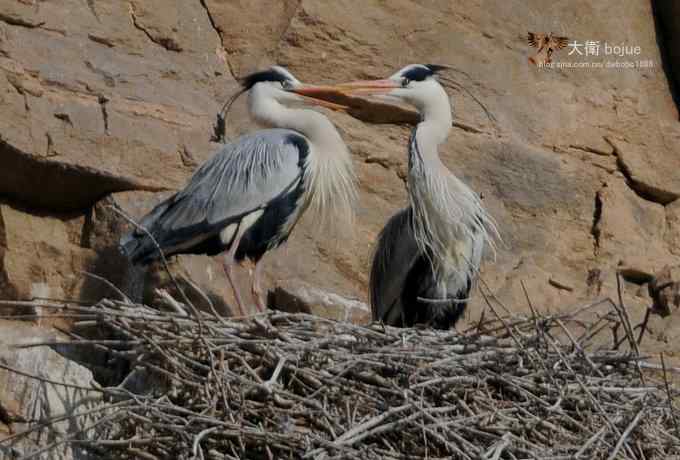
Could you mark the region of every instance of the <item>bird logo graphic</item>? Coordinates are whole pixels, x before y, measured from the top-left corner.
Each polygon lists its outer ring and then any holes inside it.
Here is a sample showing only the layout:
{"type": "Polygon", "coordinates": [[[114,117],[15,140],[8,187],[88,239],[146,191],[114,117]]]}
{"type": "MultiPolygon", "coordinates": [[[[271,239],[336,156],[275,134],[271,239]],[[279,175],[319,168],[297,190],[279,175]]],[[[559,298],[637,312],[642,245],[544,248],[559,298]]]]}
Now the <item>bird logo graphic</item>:
{"type": "Polygon", "coordinates": [[[554,51],[566,47],[568,43],[568,38],[564,36],[555,36],[552,32],[549,34],[528,32],[528,44],[533,47],[539,48],[534,56],[529,57],[529,62],[537,66],[544,64],[550,64],[552,61],[552,55],[554,51]]]}

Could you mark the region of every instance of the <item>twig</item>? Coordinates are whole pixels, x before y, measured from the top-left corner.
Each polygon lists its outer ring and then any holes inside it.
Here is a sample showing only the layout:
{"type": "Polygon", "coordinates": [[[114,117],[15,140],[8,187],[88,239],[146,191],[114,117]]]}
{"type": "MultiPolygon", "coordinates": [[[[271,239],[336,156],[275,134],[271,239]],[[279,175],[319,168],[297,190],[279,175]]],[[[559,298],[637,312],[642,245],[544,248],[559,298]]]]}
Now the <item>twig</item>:
{"type": "Polygon", "coordinates": [[[594,443],[606,432],[606,427],[603,426],[600,430],[587,440],[583,445],[576,453],[574,456],[575,459],[577,459],[583,455],[588,449],[594,443]]]}
{"type": "Polygon", "coordinates": [[[638,345],[635,339],[634,340],[633,330],[631,326],[630,319],[627,310],[623,301],[621,281],[621,275],[617,270],[616,274],[617,286],[617,293],[619,301],[619,307],[616,311],[622,316],[622,323],[632,350],[639,356],[640,352],[638,345]]]}
{"type": "Polygon", "coordinates": [[[266,386],[270,386],[275,384],[278,379],[281,372],[286,361],[286,360],[285,356],[279,360],[275,369],[271,377],[265,384],[266,386]]]}
{"type": "Polygon", "coordinates": [[[614,460],[616,457],[619,451],[624,444],[626,440],[637,424],[638,424],[644,413],[646,408],[643,406],[634,418],[620,437],[612,452],[608,458],[608,460],[614,460]]]}
{"type": "MultiPolygon", "coordinates": [[[[206,436],[211,433],[219,429],[219,426],[213,426],[202,431],[195,436],[192,447],[192,452],[195,459],[199,458],[199,448],[201,440],[206,436]]],[[[202,453],[201,456],[202,458],[202,453]]]]}
{"type": "Polygon", "coordinates": [[[70,436],[62,438],[43,447],[18,458],[18,460],[28,460],[37,457],[46,452],[50,452],[57,447],[75,440],[75,436],[85,433],[100,425],[107,423],[116,418],[121,411],[120,410],[106,416],[87,426],[74,432],[70,433],[70,436]]]}
{"type": "Polygon", "coordinates": [[[645,315],[642,322],[639,326],[640,326],[640,332],[638,336],[637,343],[639,345],[640,345],[644,334],[645,334],[650,316],[652,311],[651,308],[647,308],[645,315]]]}
{"type": "Polygon", "coordinates": [[[97,388],[78,385],[61,382],[50,379],[25,372],[2,363],[0,363],[0,368],[4,369],[10,372],[26,377],[37,380],[41,382],[59,386],[87,391],[96,392],[105,392],[102,390],[97,388]]]}
{"type": "Polygon", "coordinates": [[[667,399],[670,415],[672,417],[676,433],[676,437],[680,438],[680,425],[677,418],[673,405],[673,400],[669,383],[666,366],[663,352],[660,353],[660,358],[663,371],[664,381],[665,390],[666,390],[667,399]]]}
{"type": "Polygon", "coordinates": [[[107,286],[117,294],[118,294],[122,301],[128,303],[132,303],[128,296],[124,293],[116,286],[111,282],[105,278],[95,274],[86,271],[80,270],[79,272],[86,276],[101,282],[107,286]]]}

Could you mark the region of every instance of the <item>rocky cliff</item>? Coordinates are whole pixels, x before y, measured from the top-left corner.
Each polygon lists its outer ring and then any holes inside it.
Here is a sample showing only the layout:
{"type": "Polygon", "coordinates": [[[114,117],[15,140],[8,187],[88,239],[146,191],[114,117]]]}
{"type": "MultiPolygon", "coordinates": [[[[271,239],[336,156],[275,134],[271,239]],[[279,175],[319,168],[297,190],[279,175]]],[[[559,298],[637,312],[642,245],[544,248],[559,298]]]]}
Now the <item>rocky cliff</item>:
{"type": "MultiPolygon", "coordinates": [[[[237,88],[236,78],[260,67],[279,62],[304,81],[327,82],[381,77],[410,62],[446,63],[458,69],[445,79],[455,111],[455,127],[441,153],[448,167],[483,195],[485,204],[497,220],[504,241],[484,265],[483,279],[507,308],[526,309],[523,283],[533,303],[543,309],[561,309],[589,299],[616,294],[615,269],[623,269],[625,300],[637,319],[649,303],[644,285],[662,266],[680,264],[680,125],[672,88],[680,66],[677,9],[673,1],[618,0],[556,2],[547,11],[542,1],[358,1],[325,2],[306,0],[129,0],[0,0],[0,298],[42,297],[94,299],[114,293],[104,284],[79,273],[86,270],[108,279],[125,290],[141,293],[140,276],[119,255],[114,244],[127,225],[109,206],[115,203],[136,218],[177,187],[219,146],[211,141],[219,107],[237,88]],[[640,47],[637,56],[590,56],[590,61],[643,60],[651,64],[636,68],[537,68],[528,63],[527,31],[560,33],[572,41],[640,47]],[[472,96],[483,103],[495,117],[492,122],[472,96]]],[[[366,124],[348,115],[329,113],[350,147],[361,184],[361,200],[354,234],[329,238],[314,233],[312,224],[304,221],[287,246],[266,259],[269,288],[294,289],[302,283],[335,295],[365,301],[371,247],[384,222],[405,202],[404,179],[408,125],[366,124]]],[[[189,276],[217,300],[229,295],[219,263],[206,257],[180,257],[174,269],[189,276]]],[[[227,131],[229,137],[253,128],[242,101],[230,115],[227,131]]],[[[652,325],[659,347],[680,333],[680,319],[652,325]]],[[[478,315],[484,305],[478,294],[470,307],[470,319],[478,315]]],[[[554,55],[554,60],[578,60],[565,48],[554,55]]]]}

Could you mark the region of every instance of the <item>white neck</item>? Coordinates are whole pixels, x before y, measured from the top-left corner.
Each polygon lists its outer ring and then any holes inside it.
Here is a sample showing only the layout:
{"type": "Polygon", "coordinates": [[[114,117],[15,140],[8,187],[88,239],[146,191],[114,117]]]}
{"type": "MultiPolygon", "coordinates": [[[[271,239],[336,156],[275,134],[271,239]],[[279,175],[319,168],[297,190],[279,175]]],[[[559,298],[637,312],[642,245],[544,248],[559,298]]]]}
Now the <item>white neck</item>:
{"type": "Polygon", "coordinates": [[[261,85],[256,85],[249,93],[249,110],[254,119],[268,126],[294,130],[309,139],[310,153],[305,174],[309,183],[307,199],[319,223],[318,228],[333,224],[329,219],[333,219],[336,226],[338,222],[350,225],[353,220],[354,208],[357,199],[356,180],[349,151],[337,130],[327,117],[320,113],[307,109],[292,109],[285,106],[272,96],[269,88],[257,88],[261,85]]]}
{"type": "Polygon", "coordinates": [[[345,145],[333,124],[323,114],[307,109],[293,109],[286,107],[268,93],[268,89],[260,90],[257,85],[250,91],[248,102],[251,115],[257,121],[267,126],[272,127],[290,129],[298,132],[308,138],[314,146],[325,152],[336,150],[340,147],[346,150],[345,145]]]}
{"type": "Polygon", "coordinates": [[[421,121],[418,126],[417,133],[417,140],[423,154],[436,155],[438,146],[446,140],[451,129],[452,123],[452,113],[448,96],[442,87],[438,83],[434,83],[424,96],[417,106],[421,116],[421,121]]]}

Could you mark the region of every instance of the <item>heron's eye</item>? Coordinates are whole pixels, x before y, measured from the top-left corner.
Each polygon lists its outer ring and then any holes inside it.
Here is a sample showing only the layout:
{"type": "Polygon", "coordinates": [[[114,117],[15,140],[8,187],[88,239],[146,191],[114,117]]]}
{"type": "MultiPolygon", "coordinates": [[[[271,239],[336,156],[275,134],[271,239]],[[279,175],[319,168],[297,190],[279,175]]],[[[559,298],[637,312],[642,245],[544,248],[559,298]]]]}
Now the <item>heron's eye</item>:
{"type": "Polygon", "coordinates": [[[404,77],[403,79],[402,77],[401,86],[403,87],[407,87],[409,85],[410,81],[408,78],[404,77]]]}
{"type": "Polygon", "coordinates": [[[282,88],[287,90],[292,89],[293,85],[291,84],[293,83],[287,80],[285,80],[281,82],[282,88]]]}

